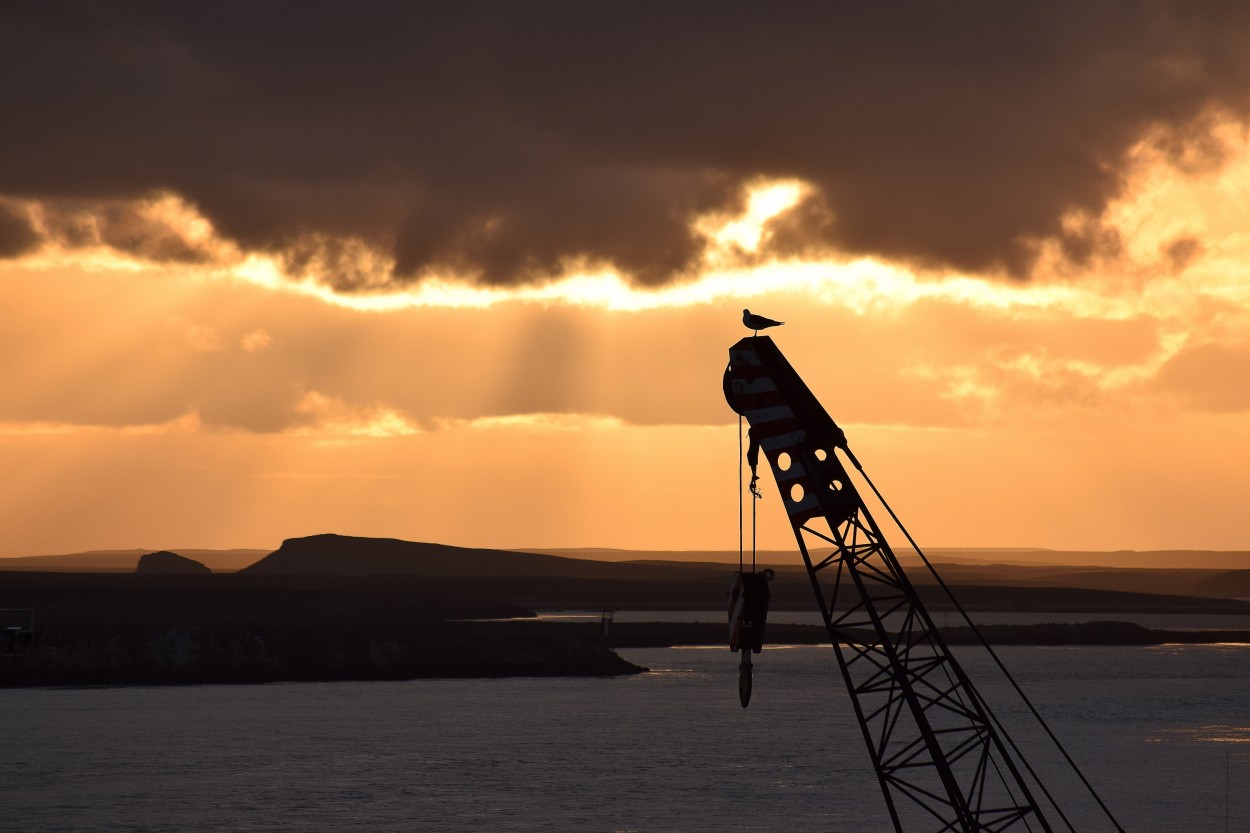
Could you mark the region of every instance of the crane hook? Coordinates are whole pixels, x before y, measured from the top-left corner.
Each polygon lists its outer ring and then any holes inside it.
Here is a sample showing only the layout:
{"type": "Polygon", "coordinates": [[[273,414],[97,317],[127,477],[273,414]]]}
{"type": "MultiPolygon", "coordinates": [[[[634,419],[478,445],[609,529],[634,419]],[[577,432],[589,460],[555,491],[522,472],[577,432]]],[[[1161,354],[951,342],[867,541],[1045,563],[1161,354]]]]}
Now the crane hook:
{"type": "Polygon", "coordinates": [[[750,659],[750,653],[747,649],[742,652],[742,661],[739,667],[739,686],[738,686],[740,701],[743,708],[747,707],[751,697],[753,680],[752,679],[753,664],[750,659]]]}

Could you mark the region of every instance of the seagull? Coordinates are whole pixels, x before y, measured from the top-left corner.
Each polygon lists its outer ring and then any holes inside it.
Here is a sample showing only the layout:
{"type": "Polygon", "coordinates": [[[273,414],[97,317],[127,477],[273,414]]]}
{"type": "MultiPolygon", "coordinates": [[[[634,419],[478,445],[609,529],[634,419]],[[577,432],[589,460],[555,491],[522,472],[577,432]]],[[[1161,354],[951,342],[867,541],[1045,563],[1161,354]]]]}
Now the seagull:
{"type": "Polygon", "coordinates": [[[743,323],[748,329],[752,329],[757,336],[759,330],[782,325],[784,322],[777,321],[766,317],[751,313],[749,309],[744,309],[742,319],[743,323]]]}

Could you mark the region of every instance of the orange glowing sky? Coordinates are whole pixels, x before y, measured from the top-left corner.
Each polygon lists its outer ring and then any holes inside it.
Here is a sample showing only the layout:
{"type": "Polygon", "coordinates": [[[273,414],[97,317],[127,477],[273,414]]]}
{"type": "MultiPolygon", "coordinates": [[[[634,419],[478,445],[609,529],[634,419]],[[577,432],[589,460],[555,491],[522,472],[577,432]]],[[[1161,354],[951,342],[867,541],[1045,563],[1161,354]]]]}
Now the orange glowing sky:
{"type": "MultiPolygon", "coordinates": [[[[26,237],[0,263],[0,556],[133,547],[275,547],[286,537],[328,532],[497,547],[733,548],[737,541],[737,421],[721,397],[721,374],[744,306],[787,322],[773,337],[849,437],[852,447],[923,545],[1080,549],[1250,549],[1250,466],[1250,146],[1241,114],[1208,108],[1176,134],[1141,125],[1115,162],[1100,200],[1075,200],[1048,226],[1022,222],[1012,240],[1030,253],[1025,268],[988,244],[984,258],[867,234],[821,236],[808,226],[813,205],[832,228],[850,221],[830,178],[747,169],[724,199],[677,213],[696,255],[660,278],[642,276],[619,240],[549,258],[531,252],[522,274],[499,280],[460,255],[432,258],[402,281],[403,256],[353,228],[302,231],[298,253],[226,228],[188,184],[67,196],[65,187],[43,191],[12,171],[0,172],[0,206],[26,237]],[[1072,240],[1113,240],[1074,257],[1072,240]]],[[[793,541],[773,489],[767,487],[760,517],[760,546],[785,549],[793,541]]]]}

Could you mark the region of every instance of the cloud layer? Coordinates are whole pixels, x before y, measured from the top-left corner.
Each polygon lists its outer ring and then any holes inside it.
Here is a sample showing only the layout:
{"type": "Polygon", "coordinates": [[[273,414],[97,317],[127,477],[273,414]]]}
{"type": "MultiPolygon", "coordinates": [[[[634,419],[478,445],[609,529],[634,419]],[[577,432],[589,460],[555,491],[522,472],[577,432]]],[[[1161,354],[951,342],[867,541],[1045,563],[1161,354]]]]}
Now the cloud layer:
{"type": "MultiPolygon", "coordinates": [[[[697,215],[734,209],[745,185],[763,178],[799,179],[813,186],[806,201],[775,220],[767,245],[780,254],[826,248],[967,270],[1027,275],[1040,238],[1058,239],[1076,261],[1118,245],[1094,220],[1119,189],[1126,152],[1143,140],[1155,141],[1180,165],[1202,167],[1221,155],[1208,130],[1212,119],[1245,119],[1250,81],[1250,9],[1236,3],[859,4],[793,3],[780,8],[748,3],[515,4],[145,3],[118,4],[8,4],[0,14],[0,92],[7,129],[0,134],[0,195],[56,205],[101,205],[110,219],[96,234],[145,258],[193,259],[203,254],[176,245],[127,212],[126,202],[165,192],[182,196],[238,247],[281,254],[291,272],[311,272],[345,292],[449,272],[496,285],[543,279],[576,264],[610,265],[642,285],[672,281],[695,267],[705,241],[691,227],[697,215]]],[[[30,217],[0,206],[0,258],[20,255],[36,240],[30,217]]]]}

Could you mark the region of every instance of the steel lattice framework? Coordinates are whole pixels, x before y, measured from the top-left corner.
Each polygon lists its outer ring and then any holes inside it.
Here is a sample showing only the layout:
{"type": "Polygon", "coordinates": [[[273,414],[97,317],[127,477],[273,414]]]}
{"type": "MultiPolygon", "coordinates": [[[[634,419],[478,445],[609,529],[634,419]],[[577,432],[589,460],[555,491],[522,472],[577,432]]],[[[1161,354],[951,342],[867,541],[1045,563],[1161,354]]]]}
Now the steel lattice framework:
{"type": "Polygon", "coordinates": [[[982,699],[946,645],[839,459],[838,450],[858,469],[844,436],[768,336],[742,338],[731,350],[724,381],[726,400],[750,425],[752,445],[758,444],[769,462],[791,524],[896,831],[1051,831],[1016,761],[995,729],[982,699]]]}

